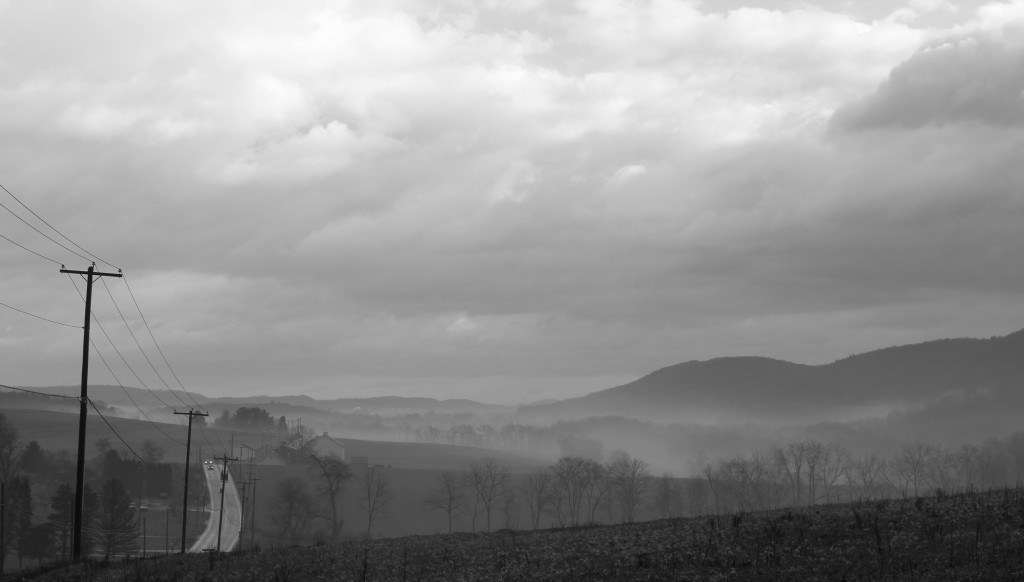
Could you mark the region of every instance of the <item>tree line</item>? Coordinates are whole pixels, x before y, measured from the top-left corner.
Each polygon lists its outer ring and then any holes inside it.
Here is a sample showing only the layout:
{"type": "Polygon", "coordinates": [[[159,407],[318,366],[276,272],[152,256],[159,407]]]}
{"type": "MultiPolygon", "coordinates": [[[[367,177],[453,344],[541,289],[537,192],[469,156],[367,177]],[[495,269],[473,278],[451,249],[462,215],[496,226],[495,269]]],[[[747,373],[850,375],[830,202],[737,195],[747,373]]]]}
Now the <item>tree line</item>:
{"type": "Polygon", "coordinates": [[[655,485],[648,462],[618,450],[605,463],[581,456],[563,456],[552,465],[521,475],[513,475],[506,466],[491,456],[469,462],[464,471],[444,471],[438,475],[424,502],[425,508],[445,515],[450,533],[464,518],[474,532],[479,525],[488,532],[497,524],[506,529],[519,529],[525,525],[537,529],[545,522],[558,528],[600,523],[632,523],[640,518],[642,509],[649,503],[655,485]]]}
{"type": "Polygon", "coordinates": [[[1024,479],[1024,430],[1003,439],[989,439],[980,445],[966,444],[956,448],[921,442],[908,443],[889,454],[867,453],[855,454],[839,443],[806,440],[774,447],[766,453],[754,453],[703,464],[701,479],[676,494],[691,513],[745,511],[869,499],[896,497],[907,498],[946,492],[999,489],[1019,485],[1024,479]]]}
{"type": "MultiPolygon", "coordinates": [[[[75,462],[67,451],[46,451],[35,441],[24,443],[5,415],[0,411],[0,480],[4,485],[3,543],[0,547],[0,568],[12,553],[22,568],[25,560],[36,560],[40,566],[47,561],[67,560],[71,558],[75,499],[75,462]]],[[[137,549],[139,532],[139,508],[150,497],[166,498],[171,503],[171,510],[180,512],[180,502],[174,494],[178,480],[170,463],[160,463],[165,451],[148,439],[141,448],[145,463],[113,449],[108,438],[100,438],[95,443],[96,454],[86,463],[86,480],[83,497],[82,550],[85,555],[99,555],[105,558],[125,554],[137,549]]],[[[207,494],[204,487],[194,493],[194,503],[202,503],[207,494]]]]}

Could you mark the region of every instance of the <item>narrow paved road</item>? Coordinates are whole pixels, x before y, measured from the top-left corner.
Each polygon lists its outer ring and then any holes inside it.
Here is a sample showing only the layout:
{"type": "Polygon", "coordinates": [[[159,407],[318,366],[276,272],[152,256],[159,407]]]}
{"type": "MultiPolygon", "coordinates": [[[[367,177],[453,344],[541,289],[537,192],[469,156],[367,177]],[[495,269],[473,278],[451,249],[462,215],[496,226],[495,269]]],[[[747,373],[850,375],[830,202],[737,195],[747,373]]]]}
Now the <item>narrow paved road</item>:
{"type": "MultiPolygon", "coordinates": [[[[204,461],[204,472],[211,499],[211,513],[205,530],[197,539],[189,551],[193,553],[200,552],[206,549],[217,550],[217,535],[220,516],[220,494],[222,467],[210,461],[204,461]]],[[[220,541],[220,551],[231,551],[238,542],[241,528],[241,504],[237,489],[228,471],[224,494],[224,507],[223,524],[220,541]]]]}

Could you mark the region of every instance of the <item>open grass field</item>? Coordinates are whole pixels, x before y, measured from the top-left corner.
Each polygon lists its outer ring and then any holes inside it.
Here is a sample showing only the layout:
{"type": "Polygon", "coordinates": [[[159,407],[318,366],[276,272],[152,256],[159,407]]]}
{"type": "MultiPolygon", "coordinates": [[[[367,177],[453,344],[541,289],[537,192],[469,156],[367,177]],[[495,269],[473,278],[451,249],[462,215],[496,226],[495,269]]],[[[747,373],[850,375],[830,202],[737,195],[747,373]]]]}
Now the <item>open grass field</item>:
{"type": "MultiPolygon", "coordinates": [[[[424,502],[440,471],[425,469],[392,468],[383,470],[391,482],[394,499],[390,505],[386,515],[373,524],[372,537],[390,537],[444,533],[448,531],[447,519],[444,514],[428,510],[424,502]]],[[[257,510],[256,521],[257,543],[264,546],[278,542],[276,526],[273,520],[275,486],[288,477],[299,477],[305,480],[310,491],[316,491],[318,484],[316,478],[303,467],[260,467],[256,500],[257,510]]],[[[342,514],[345,520],[341,535],[348,537],[361,537],[367,534],[366,512],[359,506],[360,494],[358,482],[353,478],[348,481],[342,499],[342,514]]],[[[499,509],[494,509],[492,516],[494,529],[504,527],[505,521],[499,509]]],[[[469,531],[473,528],[467,516],[456,522],[455,531],[469,531]]],[[[250,529],[244,532],[243,542],[247,548],[251,543],[250,529]]],[[[483,529],[484,517],[480,514],[476,529],[483,529]]],[[[322,523],[317,522],[313,527],[323,529],[322,523]]],[[[524,525],[528,519],[522,515],[520,522],[524,525]]]]}
{"type": "MultiPolygon", "coordinates": [[[[159,428],[155,428],[153,423],[143,420],[121,418],[104,414],[110,426],[90,408],[87,420],[86,455],[93,456],[96,452],[94,445],[97,440],[107,438],[114,450],[121,450],[125,447],[111,429],[111,425],[131,448],[141,455],[141,448],[144,441],[149,438],[165,451],[164,462],[184,462],[187,429],[177,424],[156,423],[159,428]]],[[[26,409],[4,410],[10,424],[17,430],[21,442],[37,441],[43,449],[50,451],[66,450],[71,452],[73,457],[77,449],[79,417],[78,413],[71,413],[26,409]]],[[[193,429],[193,447],[204,444],[200,431],[193,429]]]]}
{"type": "MultiPolygon", "coordinates": [[[[525,472],[552,461],[541,456],[507,451],[492,451],[473,447],[411,442],[390,442],[340,438],[345,443],[347,457],[361,456],[370,458],[371,463],[400,468],[441,470],[450,469],[464,469],[468,461],[487,455],[496,457],[514,472],[525,472]]],[[[4,412],[12,426],[18,431],[20,440],[25,443],[35,440],[46,450],[55,451],[60,450],[77,451],[79,414],[29,409],[11,409],[4,412]]],[[[128,445],[138,452],[146,439],[152,440],[165,451],[164,462],[184,462],[187,428],[179,424],[153,423],[143,420],[120,418],[108,414],[104,417],[128,445]]],[[[212,428],[200,429],[194,426],[192,437],[192,460],[196,461],[200,454],[207,458],[225,453],[231,442],[256,448],[262,445],[261,435],[242,432],[219,431],[215,434],[212,428]]],[[[107,424],[90,408],[87,423],[87,457],[95,454],[94,442],[106,437],[116,451],[125,447],[107,424]]]]}
{"type": "Polygon", "coordinates": [[[574,529],[423,536],[317,546],[267,549],[219,556],[186,556],[71,568],[25,578],[29,580],[209,580],[213,581],[400,580],[568,580],[851,581],[1007,581],[1024,579],[1024,490],[1012,490],[979,494],[961,494],[932,498],[868,502],[735,515],[671,520],[628,525],[574,529]]]}

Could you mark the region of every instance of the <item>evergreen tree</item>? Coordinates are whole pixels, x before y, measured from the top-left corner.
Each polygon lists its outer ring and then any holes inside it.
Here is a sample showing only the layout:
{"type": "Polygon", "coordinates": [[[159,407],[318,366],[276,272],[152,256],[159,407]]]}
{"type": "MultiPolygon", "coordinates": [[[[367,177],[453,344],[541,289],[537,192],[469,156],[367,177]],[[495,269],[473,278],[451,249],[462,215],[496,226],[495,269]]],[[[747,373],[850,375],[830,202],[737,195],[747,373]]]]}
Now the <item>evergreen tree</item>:
{"type": "MultiPolygon", "coordinates": [[[[18,462],[22,446],[19,440],[17,431],[8,421],[5,415],[0,411],[0,482],[10,484],[17,476],[18,462]]],[[[12,537],[13,529],[8,518],[0,527],[3,527],[3,534],[0,538],[4,542],[0,546],[0,572],[2,572],[8,549],[13,546],[12,537]]]]}
{"type": "Polygon", "coordinates": [[[68,484],[61,484],[50,501],[50,507],[53,511],[48,517],[48,521],[51,525],[55,544],[61,559],[66,560],[70,558],[70,554],[72,542],[72,531],[75,505],[74,492],[68,484]]]}
{"type": "Polygon", "coordinates": [[[24,550],[22,542],[32,527],[31,517],[33,512],[31,490],[28,479],[24,477],[19,477],[12,480],[7,489],[7,535],[11,536],[12,544],[18,553],[19,563],[19,568],[23,567],[24,550]]]}
{"type": "MultiPolygon", "coordinates": [[[[66,560],[70,559],[73,542],[73,532],[75,501],[73,488],[67,484],[61,484],[50,501],[50,508],[54,511],[47,516],[54,547],[61,559],[66,560]]],[[[82,528],[83,532],[82,547],[83,554],[89,554],[92,550],[96,534],[95,524],[98,507],[98,497],[89,485],[85,484],[83,494],[83,519],[82,528]]]]}
{"type": "Polygon", "coordinates": [[[32,527],[22,536],[19,546],[19,554],[23,554],[27,557],[37,559],[40,567],[44,558],[52,557],[55,553],[54,538],[54,529],[52,523],[44,523],[32,527]]]}
{"type": "Polygon", "coordinates": [[[48,473],[48,469],[49,461],[47,453],[42,448],[37,441],[33,440],[26,447],[22,453],[19,461],[21,468],[25,473],[43,475],[48,473]]]}
{"type": "Polygon", "coordinates": [[[135,509],[131,506],[131,497],[121,482],[116,479],[108,479],[103,485],[100,497],[100,515],[98,531],[100,545],[107,560],[112,555],[122,552],[126,553],[135,547],[137,526],[135,513],[135,509]]]}
{"type": "Polygon", "coordinates": [[[97,529],[98,517],[100,509],[99,497],[88,484],[84,484],[83,493],[82,540],[81,544],[83,555],[88,555],[92,552],[99,534],[97,529]]]}

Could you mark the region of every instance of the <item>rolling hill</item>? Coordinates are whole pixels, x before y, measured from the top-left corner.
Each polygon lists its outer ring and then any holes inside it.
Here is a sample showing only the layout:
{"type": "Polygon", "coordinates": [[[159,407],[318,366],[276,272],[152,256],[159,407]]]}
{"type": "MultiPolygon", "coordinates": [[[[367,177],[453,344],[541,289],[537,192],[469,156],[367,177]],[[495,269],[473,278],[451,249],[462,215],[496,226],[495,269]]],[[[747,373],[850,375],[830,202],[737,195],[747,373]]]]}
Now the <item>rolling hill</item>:
{"type": "Polygon", "coordinates": [[[805,365],[759,357],[732,357],[686,362],[663,368],[630,383],[580,397],[541,405],[521,407],[516,416],[522,421],[537,422],[607,416],[621,416],[649,420],[681,422],[737,422],[772,421],[785,423],[882,417],[895,410],[924,410],[960,399],[977,408],[992,409],[1008,403],[1019,409],[1018,389],[1024,382],[1024,330],[1005,336],[986,339],[948,339],[876,350],[823,365],[805,365]]]}

